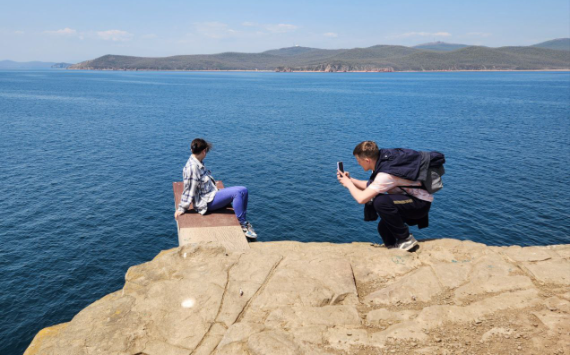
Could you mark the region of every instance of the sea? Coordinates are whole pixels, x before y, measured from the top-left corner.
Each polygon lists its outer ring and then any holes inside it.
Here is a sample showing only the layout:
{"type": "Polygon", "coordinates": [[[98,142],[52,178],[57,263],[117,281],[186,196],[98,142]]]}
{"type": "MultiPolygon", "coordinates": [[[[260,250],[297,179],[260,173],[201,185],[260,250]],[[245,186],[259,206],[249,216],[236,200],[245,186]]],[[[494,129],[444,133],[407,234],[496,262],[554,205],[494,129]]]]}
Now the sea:
{"type": "Polygon", "coordinates": [[[353,177],[366,180],[371,172],[364,172],[352,155],[353,148],[362,140],[374,140],[381,147],[440,151],[446,158],[443,190],[437,193],[431,210],[429,229],[410,228],[417,240],[453,238],[499,246],[514,245],[528,246],[570,243],[570,72],[332,73],[210,72],[150,72],[45,70],[41,71],[0,71],[0,354],[22,354],[40,329],[71,320],[81,309],[123,286],[125,272],[131,266],[149,261],[162,250],[178,247],[172,182],[182,180],[182,169],[189,156],[190,141],[200,136],[214,144],[204,163],[225,186],[243,185],[249,188],[248,218],[259,235],[259,242],[284,241],[346,243],[356,242],[381,243],[374,222],[363,222],[363,209],[336,180],[336,162],[341,161],[353,177]]]}

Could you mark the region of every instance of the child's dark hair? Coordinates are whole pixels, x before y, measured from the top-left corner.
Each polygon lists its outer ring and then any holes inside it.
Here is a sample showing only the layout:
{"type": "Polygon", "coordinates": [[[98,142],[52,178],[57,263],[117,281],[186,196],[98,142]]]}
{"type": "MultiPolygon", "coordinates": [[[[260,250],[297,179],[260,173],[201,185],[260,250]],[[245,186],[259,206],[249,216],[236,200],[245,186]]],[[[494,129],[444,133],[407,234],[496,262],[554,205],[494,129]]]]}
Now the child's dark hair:
{"type": "Polygon", "coordinates": [[[356,146],[353,151],[353,155],[362,158],[369,158],[374,159],[378,158],[379,154],[379,149],[377,145],[374,141],[363,141],[356,146]]]}
{"type": "Polygon", "coordinates": [[[212,144],[208,142],[201,138],[197,138],[192,141],[191,146],[191,150],[193,154],[200,154],[203,150],[207,150],[205,151],[208,152],[212,149],[212,144]]]}

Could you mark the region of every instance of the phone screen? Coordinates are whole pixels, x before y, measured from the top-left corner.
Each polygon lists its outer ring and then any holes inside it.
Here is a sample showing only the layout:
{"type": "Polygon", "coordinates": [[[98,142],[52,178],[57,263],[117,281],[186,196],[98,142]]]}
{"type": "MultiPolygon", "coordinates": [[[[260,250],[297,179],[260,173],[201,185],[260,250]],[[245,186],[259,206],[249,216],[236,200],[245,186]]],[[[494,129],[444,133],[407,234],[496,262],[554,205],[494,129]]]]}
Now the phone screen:
{"type": "Polygon", "coordinates": [[[343,163],[344,162],[337,162],[337,169],[342,172],[344,172],[343,163]]]}

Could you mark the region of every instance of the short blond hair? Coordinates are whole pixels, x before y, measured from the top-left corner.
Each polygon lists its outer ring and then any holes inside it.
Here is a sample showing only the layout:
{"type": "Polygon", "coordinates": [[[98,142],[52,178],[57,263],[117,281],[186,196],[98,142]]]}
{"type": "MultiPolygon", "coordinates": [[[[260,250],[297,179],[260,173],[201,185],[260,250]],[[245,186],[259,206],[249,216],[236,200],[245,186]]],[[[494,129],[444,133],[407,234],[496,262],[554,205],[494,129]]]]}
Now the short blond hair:
{"type": "Polygon", "coordinates": [[[353,155],[358,157],[361,158],[371,158],[375,159],[378,158],[379,153],[379,149],[377,145],[374,141],[363,141],[356,146],[353,151],[353,155]]]}

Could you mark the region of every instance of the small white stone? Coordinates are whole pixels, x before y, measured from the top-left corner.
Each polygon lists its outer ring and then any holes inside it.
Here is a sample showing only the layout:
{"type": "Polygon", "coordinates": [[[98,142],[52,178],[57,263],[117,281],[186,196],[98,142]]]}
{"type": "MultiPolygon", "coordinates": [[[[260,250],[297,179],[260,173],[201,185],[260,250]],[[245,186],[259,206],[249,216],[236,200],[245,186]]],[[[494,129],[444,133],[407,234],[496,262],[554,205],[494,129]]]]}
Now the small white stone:
{"type": "Polygon", "coordinates": [[[182,307],[185,308],[192,308],[195,304],[195,299],[191,298],[184,300],[181,304],[182,307]]]}

